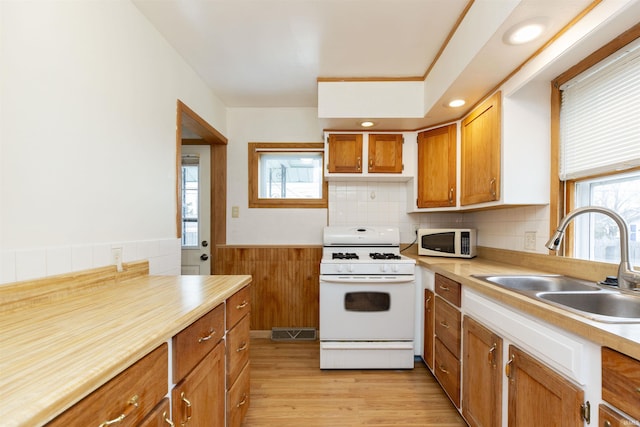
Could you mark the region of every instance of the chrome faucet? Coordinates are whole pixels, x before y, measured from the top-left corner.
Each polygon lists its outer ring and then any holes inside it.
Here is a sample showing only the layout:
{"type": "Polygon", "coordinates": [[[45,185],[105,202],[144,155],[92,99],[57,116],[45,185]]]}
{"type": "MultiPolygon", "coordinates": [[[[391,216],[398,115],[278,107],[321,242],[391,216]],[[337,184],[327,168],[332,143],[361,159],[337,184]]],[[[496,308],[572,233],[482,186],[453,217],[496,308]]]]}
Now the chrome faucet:
{"type": "Polygon", "coordinates": [[[584,213],[599,213],[610,217],[617,225],[620,231],[620,246],[621,258],[618,270],[618,286],[621,291],[631,291],[639,289],[638,285],[640,282],[640,272],[633,270],[629,258],[629,230],[626,221],[617,213],[607,208],[594,206],[588,206],[573,210],[567,214],[560,222],[554,234],[545,245],[548,249],[556,251],[559,247],[564,236],[564,232],[569,223],[577,216],[584,213]]]}

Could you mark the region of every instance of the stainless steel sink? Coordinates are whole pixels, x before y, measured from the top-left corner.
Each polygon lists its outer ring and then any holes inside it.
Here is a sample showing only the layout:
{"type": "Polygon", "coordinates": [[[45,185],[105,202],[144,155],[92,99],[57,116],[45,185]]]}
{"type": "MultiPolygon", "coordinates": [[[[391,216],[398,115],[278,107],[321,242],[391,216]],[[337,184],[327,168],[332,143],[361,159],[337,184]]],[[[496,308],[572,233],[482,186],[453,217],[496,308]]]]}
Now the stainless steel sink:
{"type": "Polygon", "coordinates": [[[473,277],[481,279],[489,282],[515,291],[524,292],[550,292],[567,291],[576,292],[581,291],[592,292],[601,290],[596,285],[591,282],[566,276],[558,275],[474,275],[473,277]]]}
{"type": "Polygon", "coordinates": [[[640,298],[635,296],[626,295],[618,292],[606,292],[541,292],[536,294],[537,298],[550,302],[576,312],[592,319],[607,322],[640,322],[640,298]]]}
{"type": "Polygon", "coordinates": [[[472,275],[474,277],[521,294],[536,300],[541,301],[597,321],[612,323],[640,323],[640,292],[636,295],[631,295],[614,290],[602,289],[592,282],[561,275],[472,275]]]}

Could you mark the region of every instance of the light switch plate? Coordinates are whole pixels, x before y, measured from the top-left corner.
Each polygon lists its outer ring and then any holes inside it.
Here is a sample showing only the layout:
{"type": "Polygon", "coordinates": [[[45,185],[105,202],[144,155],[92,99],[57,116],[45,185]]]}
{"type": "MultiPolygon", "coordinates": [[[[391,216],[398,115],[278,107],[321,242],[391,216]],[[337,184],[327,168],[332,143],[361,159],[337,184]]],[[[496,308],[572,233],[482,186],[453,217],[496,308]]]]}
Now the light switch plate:
{"type": "Polygon", "coordinates": [[[534,231],[528,231],[524,233],[524,249],[527,250],[535,250],[536,248],[536,232],[534,231]]]}

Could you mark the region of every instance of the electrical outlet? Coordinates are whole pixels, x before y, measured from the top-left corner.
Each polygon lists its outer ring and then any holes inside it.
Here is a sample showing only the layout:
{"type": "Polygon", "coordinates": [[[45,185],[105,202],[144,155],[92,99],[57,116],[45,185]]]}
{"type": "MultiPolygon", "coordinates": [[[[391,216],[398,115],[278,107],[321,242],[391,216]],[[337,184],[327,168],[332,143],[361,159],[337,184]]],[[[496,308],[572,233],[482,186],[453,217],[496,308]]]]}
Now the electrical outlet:
{"type": "Polygon", "coordinates": [[[115,247],[111,249],[111,257],[112,265],[116,265],[117,271],[121,273],[123,269],[122,264],[122,248],[120,247],[115,247]]]}
{"type": "Polygon", "coordinates": [[[527,250],[532,250],[532,251],[536,249],[536,232],[534,231],[528,231],[524,233],[524,249],[527,250]]]}
{"type": "Polygon", "coordinates": [[[413,224],[414,235],[415,233],[416,237],[418,235],[418,231],[420,227],[420,225],[418,224],[413,224]]]}

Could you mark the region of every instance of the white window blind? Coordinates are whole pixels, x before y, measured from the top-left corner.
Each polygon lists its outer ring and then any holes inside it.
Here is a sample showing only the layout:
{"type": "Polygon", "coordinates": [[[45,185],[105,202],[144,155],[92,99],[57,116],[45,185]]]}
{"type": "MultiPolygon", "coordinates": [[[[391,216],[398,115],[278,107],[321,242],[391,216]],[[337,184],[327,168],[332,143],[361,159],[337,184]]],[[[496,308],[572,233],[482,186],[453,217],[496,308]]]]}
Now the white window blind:
{"type": "Polygon", "coordinates": [[[640,164],[640,38],[574,78],[562,86],[562,100],[560,116],[560,180],[581,178],[592,175],[626,169],[640,164]]]}

